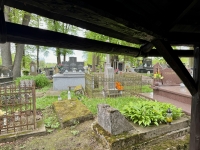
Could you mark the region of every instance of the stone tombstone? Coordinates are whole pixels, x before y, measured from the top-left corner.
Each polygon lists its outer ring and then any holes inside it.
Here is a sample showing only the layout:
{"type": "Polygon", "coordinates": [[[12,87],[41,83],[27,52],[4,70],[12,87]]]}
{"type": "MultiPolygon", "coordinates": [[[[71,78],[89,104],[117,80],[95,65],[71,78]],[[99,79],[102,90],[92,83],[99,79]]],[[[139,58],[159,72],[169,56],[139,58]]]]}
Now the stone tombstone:
{"type": "Polygon", "coordinates": [[[118,62],[118,66],[117,66],[119,70],[119,71],[123,71],[124,67],[122,62],[118,62]]]}
{"type": "Polygon", "coordinates": [[[69,60],[69,68],[70,66],[69,70],[72,71],[73,71],[73,68],[76,68],[77,70],[77,61],[76,57],[70,57],[69,60]]]}
{"type": "Polygon", "coordinates": [[[77,62],[77,68],[78,72],[79,70],[84,71],[84,62],[77,62]]]}
{"type": "Polygon", "coordinates": [[[143,61],[143,66],[146,67],[152,67],[152,59],[148,58],[144,58],[143,61]]]}
{"type": "Polygon", "coordinates": [[[104,89],[105,91],[113,89],[112,90],[116,89],[115,88],[114,77],[114,69],[115,68],[111,67],[110,60],[110,56],[108,53],[106,56],[106,63],[104,65],[104,78],[105,80],[104,85],[104,89]]]}
{"type": "Polygon", "coordinates": [[[32,61],[30,64],[30,75],[35,75],[33,76],[37,75],[36,64],[36,63],[32,61]]]}
{"type": "Polygon", "coordinates": [[[134,130],[133,126],[129,123],[127,119],[116,109],[113,108],[106,104],[98,104],[98,108],[97,117],[98,123],[102,128],[108,132],[113,135],[116,135],[133,130],[134,130]]]}
{"type": "Polygon", "coordinates": [[[162,76],[165,78],[162,79],[163,85],[180,85],[181,82],[182,84],[182,82],[178,76],[173,70],[174,69],[168,68],[164,68],[166,69],[161,70],[162,76]]]}
{"type": "Polygon", "coordinates": [[[66,70],[70,72],[72,72],[75,67],[76,72],[77,71],[82,70],[80,71],[84,72],[84,62],[77,62],[77,58],[75,57],[69,57],[69,61],[62,62],[63,69],[62,67],[61,73],[64,73],[65,71],[66,70]]]}
{"type": "Polygon", "coordinates": [[[63,67],[62,72],[62,73],[66,70],[70,71],[68,70],[70,70],[69,66],[69,62],[65,61],[66,62],[62,62],[63,67]]]}
{"type": "Polygon", "coordinates": [[[107,67],[104,73],[104,77],[106,78],[107,82],[105,82],[105,88],[104,86],[105,90],[115,89],[114,76],[114,68],[110,67],[107,67]]]}

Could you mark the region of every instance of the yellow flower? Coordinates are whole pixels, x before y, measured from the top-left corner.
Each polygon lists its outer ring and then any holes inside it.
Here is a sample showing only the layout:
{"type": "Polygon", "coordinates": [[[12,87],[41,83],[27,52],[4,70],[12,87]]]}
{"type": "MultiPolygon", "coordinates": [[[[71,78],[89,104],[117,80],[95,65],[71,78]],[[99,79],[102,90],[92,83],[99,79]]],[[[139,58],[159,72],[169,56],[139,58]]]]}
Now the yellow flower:
{"type": "Polygon", "coordinates": [[[161,74],[157,73],[154,74],[154,79],[163,79],[164,78],[161,74]]]}

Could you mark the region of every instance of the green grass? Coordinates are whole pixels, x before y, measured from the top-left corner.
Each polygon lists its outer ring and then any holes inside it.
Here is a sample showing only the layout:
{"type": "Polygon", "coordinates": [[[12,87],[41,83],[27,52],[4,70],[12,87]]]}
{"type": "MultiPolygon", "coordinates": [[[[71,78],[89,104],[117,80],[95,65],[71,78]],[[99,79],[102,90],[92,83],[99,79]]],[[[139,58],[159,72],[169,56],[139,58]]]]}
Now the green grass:
{"type": "Polygon", "coordinates": [[[86,98],[82,99],[83,104],[87,106],[86,107],[94,114],[97,114],[97,105],[100,104],[108,104],[113,107],[119,110],[122,110],[123,107],[130,102],[136,102],[142,100],[146,100],[143,98],[137,97],[133,97],[134,96],[130,97],[124,97],[108,98],[105,99],[101,98],[86,98]]]}
{"type": "Polygon", "coordinates": [[[40,88],[36,89],[36,92],[45,92],[52,88],[52,83],[50,83],[50,84],[42,88],[40,88]]]}
{"type": "Polygon", "coordinates": [[[153,92],[153,89],[149,86],[151,85],[143,85],[142,88],[142,93],[146,93],[153,92]]]}
{"type": "Polygon", "coordinates": [[[36,108],[39,109],[45,109],[47,107],[51,106],[53,102],[57,101],[58,100],[58,96],[47,96],[43,97],[37,98],[36,103],[36,108]]]}

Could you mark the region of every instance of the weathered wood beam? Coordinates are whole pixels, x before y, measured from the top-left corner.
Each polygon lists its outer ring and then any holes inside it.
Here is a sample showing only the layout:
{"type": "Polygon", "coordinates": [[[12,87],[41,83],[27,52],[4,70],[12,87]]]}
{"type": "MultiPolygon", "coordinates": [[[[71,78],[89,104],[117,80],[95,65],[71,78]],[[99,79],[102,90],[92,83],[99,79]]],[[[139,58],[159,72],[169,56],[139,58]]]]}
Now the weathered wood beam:
{"type": "MultiPolygon", "coordinates": [[[[134,24],[116,16],[112,16],[111,14],[107,14],[101,10],[98,9],[88,5],[88,2],[84,1],[79,1],[75,0],[71,1],[61,0],[45,0],[47,1],[41,0],[29,0],[27,3],[27,0],[15,0],[15,2],[8,0],[11,3],[16,3],[20,2],[24,4],[24,5],[28,4],[42,9],[45,10],[73,18],[79,20],[86,22],[115,31],[127,35],[131,36],[134,38],[136,38],[147,41],[150,41],[154,39],[154,33],[152,31],[148,31],[150,33],[148,34],[146,33],[147,31],[143,28],[145,27],[138,27],[134,24]],[[140,30],[140,31],[136,29],[137,28],[141,29],[140,30]],[[153,36],[149,34],[153,34],[153,36]]],[[[48,17],[52,14],[46,14],[46,17],[50,18],[48,17]]],[[[58,20],[60,19],[59,17],[58,20]]]]}
{"type": "Polygon", "coordinates": [[[52,19],[61,21],[65,23],[69,24],[85,29],[98,33],[109,36],[115,38],[119,39],[132,43],[140,44],[145,43],[145,40],[138,39],[133,37],[129,34],[129,35],[124,34],[114,30],[103,27],[80,20],[69,17],[62,14],[54,13],[50,11],[45,10],[41,8],[36,7],[28,4],[26,4],[19,2],[13,2],[14,0],[12,1],[6,1],[6,5],[26,11],[32,13],[38,14],[38,15],[46,17],[52,19]]]}
{"type": "Polygon", "coordinates": [[[7,22],[6,21],[7,31],[7,42],[12,42],[24,44],[40,45],[44,46],[57,47],[64,48],[81,50],[86,51],[104,53],[113,54],[117,54],[133,56],[137,56],[140,51],[138,48],[128,47],[110,43],[93,40],[65,34],[36,28],[20,25],[7,22]]]}
{"type": "Polygon", "coordinates": [[[193,75],[195,83],[197,86],[197,88],[198,92],[194,95],[192,97],[191,114],[191,118],[190,135],[190,150],[199,150],[200,148],[200,54],[199,47],[195,47],[194,54],[194,64],[193,75]]]}
{"type": "Polygon", "coordinates": [[[200,33],[193,33],[177,32],[170,32],[166,37],[167,40],[170,41],[170,44],[177,45],[199,45],[200,43],[200,33]]]}
{"type": "MultiPolygon", "coordinates": [[[[82,38],[70,35],[40,29],[11,23],[6,23],[8,30],[8,35],[7,33],[8,41],[9,42],[15,42],[25,44],[41,45],[46,46],[59,47],[73,49],[79,49],[79,50],[105,53],[109,53],[125,55],[130,56],[138,56],[145,57],[149,56],[162,57],[162,56],[156,49],[152,49],[149,53],[141,52],[140,53],[141,49],[113,44],[82,38]],[[61,36],[63,41],[63,42],[60,41],[61,36]],[[49,43],[45,42],[49,40],[49,43]],[[62,43],[62,44],[59,45],[59,43],[62,43]],[[88,43],[88,46],[85,45],[88,43]]],[[[180,57],[193,57],[193,50],[174,50],[175,55],[176,54],[180,57]]]]}
{"type": "Polygon", "coordinates": [[[160,53],[166,61],[177,74],[183,82],[188,89],[192,96],[193,95],[197,93],[197,88],[195,84],[194,79],[193,79],[188,71],[178,57],[174,52],[171,46],[168,42],[164,41],[158,39],[153,41],[152,42],[156,48],[157,50],[158,48],[160,53]]]}
{"type": "MultiPolygon", "coordinates": [[[[151,51],[147,53],[141,52],[141,50],[137,48],[122,46],[105,42],[97,41],[74,36],[55,32],[26,26],[6,22],[7,30],[7,42],[12,42],[24,44],[41,45],[41,46],[58,47],[72,49],[82,50],[84,51],[97,52],[109,54],[118,54],[130,56],[134,57],[137,56],[145,57],[149,56],[162,57],[162,56],[156,49],[152,49],[151,51]]],[[[181,57],[193,57],[193,50],[174,50],[174,53],[181,57]]]]}

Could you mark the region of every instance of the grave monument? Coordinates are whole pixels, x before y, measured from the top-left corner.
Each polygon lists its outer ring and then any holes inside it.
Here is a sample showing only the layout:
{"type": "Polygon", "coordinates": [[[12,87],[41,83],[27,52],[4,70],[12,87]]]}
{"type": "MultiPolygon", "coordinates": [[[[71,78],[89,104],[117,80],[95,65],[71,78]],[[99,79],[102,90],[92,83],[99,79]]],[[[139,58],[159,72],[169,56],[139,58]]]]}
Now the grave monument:
{"type": "Polygon", "coordinates": [[[65,90],[74,89],[77,85],[81,85],[85,90],[85,79],[84,66],[84,62],[77,62],[77,58],[75,57],[70,57],[69,60],[70,61],[62,62],[62,68],[60,69],[60,73],[55,73],[57,74],[53,75],[53,90],[65,90]]]}
{"type": "Polygon", "coordinates": [[[191,95],[188,90],[184,85],[178,76],[174,71],[172,68],[167,67],[167,65],[161,65],[157,63],[158,64],[155,64],[153,68],[154,68],[154,76],[157,72],[158,73],[164,78],[162,79],[160,79],[154,78],[153,87],[152,85],[153,91],[153,95],[158,95],[172,99],[188,104],[191,104],[191,95]],[[162,83],[160,84],[155,83],[159,80],[162,83]]]}

